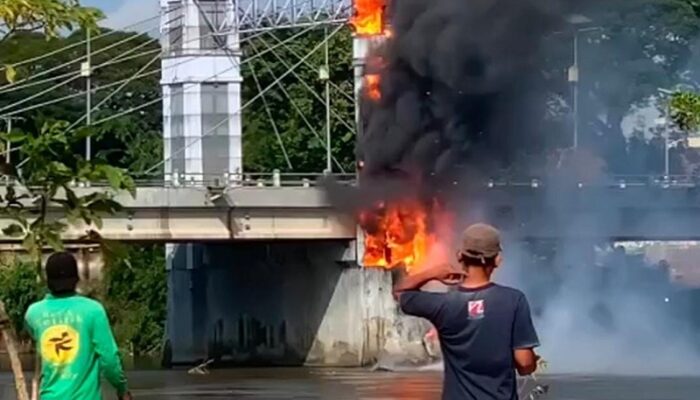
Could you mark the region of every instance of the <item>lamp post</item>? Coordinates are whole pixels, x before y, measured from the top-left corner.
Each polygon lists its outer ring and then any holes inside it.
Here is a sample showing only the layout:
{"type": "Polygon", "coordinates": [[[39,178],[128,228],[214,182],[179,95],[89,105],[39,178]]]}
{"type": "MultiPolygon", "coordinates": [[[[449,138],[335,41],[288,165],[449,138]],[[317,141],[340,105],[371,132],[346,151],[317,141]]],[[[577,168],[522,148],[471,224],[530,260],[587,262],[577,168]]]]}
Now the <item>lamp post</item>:
{"type": "Polygon", "coordinates": [[[657,126],[661,127],[663,131],[664,143],[664,180],[668,180],[670,173],[670,149],[676,147],[680,143],[684,141],[685,139],[670,140],[670,133],[667,124],[667,120],[664,116],[655,120],[657,126]]]}
{"type": "Polygon", "coordinates": [[[579,37],[581,33],[601,29],[598,27],[578,28],[589,24],[593,21],[582,15],[575,14],[570,16],[566,19],[573,28],[573,62],[568,71],[568,80],[571,85],[572,95],[573,141],[572,147],[575,151],[578,148],[579,140],[579,54],[579,37]]]}

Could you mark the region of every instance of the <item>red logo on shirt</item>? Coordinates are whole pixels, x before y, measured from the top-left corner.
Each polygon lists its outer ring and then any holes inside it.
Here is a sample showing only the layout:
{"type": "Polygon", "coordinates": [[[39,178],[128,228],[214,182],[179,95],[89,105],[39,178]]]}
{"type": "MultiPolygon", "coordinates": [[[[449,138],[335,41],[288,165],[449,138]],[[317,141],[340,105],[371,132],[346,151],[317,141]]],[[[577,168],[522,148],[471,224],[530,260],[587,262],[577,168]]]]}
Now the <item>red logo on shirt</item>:
{"type": "Polygon", "coordinates": [[[473,301],[469,301],[468,303],[469,319],[480,319],[484,317],[485,309],[484,300],[475,300],[473,301]]]}

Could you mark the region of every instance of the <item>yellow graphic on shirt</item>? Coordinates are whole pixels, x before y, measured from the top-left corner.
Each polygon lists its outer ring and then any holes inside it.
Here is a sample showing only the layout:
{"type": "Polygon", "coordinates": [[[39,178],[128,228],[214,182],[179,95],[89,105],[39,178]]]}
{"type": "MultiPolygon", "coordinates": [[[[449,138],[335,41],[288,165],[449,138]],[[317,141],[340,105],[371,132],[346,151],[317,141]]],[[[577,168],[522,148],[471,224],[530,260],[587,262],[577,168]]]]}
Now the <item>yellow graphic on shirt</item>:
{"type": "Polygon", "coordinates": [[[45,330],[41,338],[41,353],[43,359],[55,365],[64,365],[72,363],[75,359],[79,350],[79,335],[77,331],[68,325],[54,325],[45,330]]]}

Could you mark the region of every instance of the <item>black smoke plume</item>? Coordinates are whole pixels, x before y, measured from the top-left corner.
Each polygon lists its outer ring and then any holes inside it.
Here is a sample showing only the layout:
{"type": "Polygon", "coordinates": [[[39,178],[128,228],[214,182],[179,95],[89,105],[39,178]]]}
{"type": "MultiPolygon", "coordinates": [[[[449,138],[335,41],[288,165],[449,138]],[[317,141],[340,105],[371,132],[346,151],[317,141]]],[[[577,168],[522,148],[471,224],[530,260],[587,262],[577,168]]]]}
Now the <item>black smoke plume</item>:
{"type": "Polygon", "coordinates": [[[474,1],[452,0],[403,0],[391,2],[389,9],[392,36],[378,52],[370,57],[381,59],[379,63],[370,63],[367,72],[381,75],[380,88],[382,96],[379,102],[364,96],[361,105],[361,135],[358,144],[358,159],[365,163],[361,175],[366,179],[412,176],[417,177],[433,189],[467,169],[473,173],[497,171],[514,165],[519,155],[541,149],[543,145],[538,123],[544,113],[544,90],[537,85],[541,83],[538,54],[543,37],[564,26],[563,11],[559,2],[551,0],[480,0],[474,1]]]}

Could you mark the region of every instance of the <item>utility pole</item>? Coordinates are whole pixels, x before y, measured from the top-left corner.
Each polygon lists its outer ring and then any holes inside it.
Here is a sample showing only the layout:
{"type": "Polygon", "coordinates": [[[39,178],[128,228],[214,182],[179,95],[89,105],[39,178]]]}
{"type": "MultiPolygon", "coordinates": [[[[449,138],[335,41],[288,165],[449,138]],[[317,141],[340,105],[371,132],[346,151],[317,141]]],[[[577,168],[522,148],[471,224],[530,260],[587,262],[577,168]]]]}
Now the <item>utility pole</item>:
{"type": "Polygon", "coordinates": [[[331,135],[331,121],[330,98],[330,80],[329,57],[328,30],[328,26],[324,26],[325,54],[325,62],[326,78],[325,85],[326,119],[326,145],[327,155],[326,153],[327,163],[326,170],[329,175],[332,171],[332,149],[331,144],[332,140],[331,135]]]}
{"type": "Polygon", "coordinates": [[[569,71],[569,81],[572,86],[573,125],[573,148],[575,151],[578,147],[579,135],[579,112],[578,95],[579,87],[578,89],[579,77],[579,33],[578,29],[574,29],[573,48],[573,64],[569,71]]]}
{"type": "MultiPolygon", "coordinates": [[[[92,108],[91,102],[92,104],[91,91],[92,91],[91,76],[92,69],[91,64],[91,34],[90,30],[86,28],[86,61],[81,66],[81,75],[86,78],[86,125],[91,127],[92,120],[91,116],[92,108]]],[[[85,157],[87,161],[91,160],[91,137],[89,134],[86,138],[86,144],[85,157]]]]}
{"type": "MultiPolygon", "coordinates": [[[[24,119],[20,117],[9,116],[5,116],[1,118],[5,121],[6,131],[9,135],[13,128],[13,121],[20,121],[24,119]]],[[[12,149],[11,146],[11,142],[9,140],[6,142],[5,157],[5,162],[10,165],[11,159],[11,153],[12,149]]]]}

